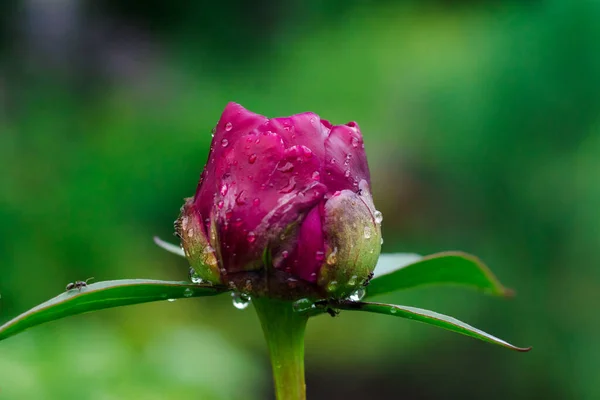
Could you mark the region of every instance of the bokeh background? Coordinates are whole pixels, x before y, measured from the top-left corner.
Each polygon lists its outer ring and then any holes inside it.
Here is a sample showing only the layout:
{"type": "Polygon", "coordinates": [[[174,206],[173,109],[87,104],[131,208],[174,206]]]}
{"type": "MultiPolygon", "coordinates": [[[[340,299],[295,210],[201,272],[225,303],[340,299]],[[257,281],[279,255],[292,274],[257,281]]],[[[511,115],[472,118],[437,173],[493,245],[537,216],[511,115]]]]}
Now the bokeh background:
{"type": "MultiPolygon", "coordinates": [[[[273,117],[311,110],[336,123],[358,120],[364,135],[372,171],[375,202],[383,213],[384,251],[429,253],[458,249],[479,255],[518,296],[508,301],[454,288],[427,288],[390,295],[383,300],[433,309],[456,317],[521,346],[534,345],[532,353],[519,354],[421,324],[381,316],[344,313],[338,318],[320,317],[309,323],[307,342],[307,378],[309,399],[482,399],[600,399],[600,317],[600,2],[575,0],[501,1],[436,0],[419,1],[295,0],[149,1],[3,0],[0,7],[0,323],[62,291],[68,282],[93,276],[98,280],[139,277],[176,280],[187,277],[186,262],[153,246],[152,235],[169,238],[183,198],[192,195],[207,154],[212,129],[227,101],[237,101],[254,111],[273,117]]],[[[148,304],[79,316],[36,328],[0,344],[0,399],[272,399],[267,348],[252,308],[238,312],[225,297],[148,304]]]]}

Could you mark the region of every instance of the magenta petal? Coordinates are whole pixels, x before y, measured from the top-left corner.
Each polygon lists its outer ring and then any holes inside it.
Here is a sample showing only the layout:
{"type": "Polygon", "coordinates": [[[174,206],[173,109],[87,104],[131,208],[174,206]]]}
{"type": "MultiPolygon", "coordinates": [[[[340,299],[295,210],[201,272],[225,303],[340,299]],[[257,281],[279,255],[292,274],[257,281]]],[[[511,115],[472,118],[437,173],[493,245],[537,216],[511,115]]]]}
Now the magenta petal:
{"type": "Polygon", "coordinates": [[[299,231],[297,246],[293,253],[284,263],[284,268],[289,268],[294,276],[309,282],[316,282],[318,272],[324,262],[325,252],[324,234],[322,224],[322,203],[312,209],[303,221],[299,231]]]}
{"type": "Polygon", "coordinates": [[[261,126],[258,130],[265,131],[271,131],[278,132],[282,137],[287,146],[298,145],[303,145],[311,149],[318,159],[322,159],[325,151],[324,144],[329,132],[331,125],[328,121],[320,119],[318,115],[310,112],[306,112],[288,117],[282,117],[270,119],[267,123],[261,126]]]}
{"type": "Polygon", "coordinates": [[[326,157],[328,161],[325,165],[325,178],[324,182],[328,187],[328,191],[333,192],[345,189],[358,190],[358,183],[362,180],[370,181],[370,177],[368,167],[362,136],[359,128],[356,123],[352,122],[345,125],[337,125],[333,127],[325,143],[326,157]]]}
{"type": "Polygon", "coordinates": [[[250,112],[237,103],[229,102],[222,114],[220,119],[216,126],[208,160],[199,182],[195,197],[196,207],[204,219],[210,215],[214,200],[213,195],[219,190],[220,183],[223,173],[227,167],[222,163],[224,154],[230,150],[240,137],[252,131],[257,127],[267,121],[266,117],[250,112]]]}

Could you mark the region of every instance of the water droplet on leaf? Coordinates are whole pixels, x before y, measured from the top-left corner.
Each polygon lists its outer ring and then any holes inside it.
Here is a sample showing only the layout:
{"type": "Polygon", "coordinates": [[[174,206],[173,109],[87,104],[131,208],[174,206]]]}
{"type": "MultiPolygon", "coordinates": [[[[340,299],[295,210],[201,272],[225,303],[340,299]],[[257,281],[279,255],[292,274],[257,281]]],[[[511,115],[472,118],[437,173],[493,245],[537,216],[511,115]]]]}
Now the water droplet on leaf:
{"type": "Polygon", "coordinates": [[[251,299],[250,296],[247,295],[243,293],[236,292],[232,292],[231,297],[232,295],[232,303],[235,308],[239,310],[243,310],[247,308],[250,303],[251,299]]]}
{"type": "Polygon", "coordinates": [[[307,298],[302,298],[293,303],[292,307],[294,311],[299,312],[303,312],[316,308],[316,307],[313,301],[307,298]]]}
{"type": "Polygon", "coordinates": [[[186,298],[188,298],[192,296],[193,294],[193,292],[191,288],[186,288],[184,291],[183,296],[186,298]]]}
{"type": "Polygon", "coordinates": [[[351,294],[349,294],[351,295],[347,298],[352,301],[357,302],[362,300],[366,294],[366,290],[364,287],[360,287],[362,288],[359,288],[351,294]]]}

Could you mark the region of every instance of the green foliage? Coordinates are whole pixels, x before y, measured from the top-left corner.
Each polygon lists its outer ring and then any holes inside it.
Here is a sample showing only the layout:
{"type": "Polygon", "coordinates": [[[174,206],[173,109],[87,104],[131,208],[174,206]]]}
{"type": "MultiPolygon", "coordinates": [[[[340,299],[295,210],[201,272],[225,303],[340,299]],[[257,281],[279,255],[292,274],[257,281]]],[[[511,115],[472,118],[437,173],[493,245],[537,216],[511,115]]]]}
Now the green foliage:
{"type": "Polygon", "coordinates": [[[411,307],[378,303],[352,302],[343,302],[338,305],[338,308],[347,310],[362,311],[400,317],[417,321],[435,326],[465,335],[474,338],[511,349],[524,352],[532,349],[530,348],[522,348],[514,346],[509,343],[484,332],[454,318],[428,310],[411,307]]]}
{"type": "MultiPolygon", "coordinates": [[[[180,281],[187,275],[187,263],[162,253],[152,245],[152,235],[168,236],[184,197],[193,193],[210,144],[210,131],[227,101],[234,100],[266,115],[282,115],[310,109],[337,123],[357,120],[364,134],[372,175],[375,204],[383,214],[383,252],[414,251],[425,255],[443,249],[462,249],[482,257],[519,297],[507,302],[449,288],[428,288],[382,295],[382,302],[416,305],[459,317],[517,342],[535,344],[536,350],[515,362],[513,355],[432,329],[362,313],[313,319],[308,330],[309,387],[314,399],[336,386],[329,397],[366,398],[375,380],[382,398],[394,398],[398,384],[417,397],[492,398],[600,398],[600,385],[596,384],[600,329],[596,306],[599,286],[600,166],[600,52],[600,5],[596,2],[544,0],[533,2],[464,2],[462,7],[432,2],[309,3],[294,1],[278,4],[277,13],[263,3],[262,14],[242,25],[261,34],[242,58],[235,49],[247,45],[234,20],[214,17],[210,35],[235,37],[235,47],[186,33],[199,29],[219,3],[185,9],[185,18],[170,25],[159,19],[175,12],[154,12],[151,20],[125,21],[123,30],[110,28],[112,46],[94,58],[88,56],[95,46],[64,46],[87,49],[85,54],[63,59],[70,69],[64,73],[20,38],[6,37],[0,60],[0,301],[1,322],[62,291],[67,282],[92,276],[100,280],[141,276],[180,281]],[[140,50],[123,35],[133,26],[142,30],[140,50]],[[154,31],[156,26],[176,26],[181,35],[154,31]],[[347,331],[369,346],[356,347],[347,331]]],[[[186,349],[196,348],[212,360],[216,354],[199,332],[209,330],[232,349],[261,352],[264,346],[252,312],[232,312],[229,299],[218,297],[196,301],[139,305],[143,312],[122,309],[68,319],[0,343],[0,360],[4,362],[2,389],[7,398],[37,398],[27,387],[48,387],[47,398],[70,398],[75,367],[86,353],[98,358],[104,342],[118,354],[114,363],[93,363],[81,384],[96,397],[149,398],[148,391],[170,396],[177,364],[139,355],[162,345],[155,326],[176,326],[193,333],[176,339],[186,349]],[[113,376],[117,364],[121,375],[136,371],[129,384],[113,376]],[[254,334],[239,334],[239,326],[255,327],[254,334]],[[93,331],[82,332],[84,324],[93,324],[93,331]],[[46,336],[58,328],[61,335],[46,336]]],[[[243,363],[221,387],[247,381],[258,369],[243,363]]],[[[16,25],[23,19],[4,6],[0,19],[16,25]]],[[[203,388],[192,386],[181,395],[202,397],[203,388]]],[[[227,13],[245,14],[244,8],[227,7],[227,13]]],[[[200,369],[199,355],[191,364],[200,369]]],[[[172,3],[177,12],[185,6],[172,3]]]]}
{"type": "Polygon", "coordinates": [[[74,315],[110,308],[156,301],[173,300],[181,298],[203,297],[216,295],[228,290],[210,285],[198,285],[185,282],[173,282],[137,279],[108,281],[95,283],[86,287],[71,289],[41,304],[0,326],[0,341],[32,327],[47,322],[74,315]]]}
{"type": "Polygon", "coordinates": [[[512,295],[512,291],[502,286],[490,270],[475,256],[459,252],[443,252],[415,259],[410,255],[383,255],[381,263],[386,264],[391,262],[395,259],[411,259],[411,263],[392,270],[383,271],[379,264],[380,274],[370,281],[366,294],[370,297],[395,291],[427,285],[455,285],[472,287],[489,294],[504,296],[512,295]]]}

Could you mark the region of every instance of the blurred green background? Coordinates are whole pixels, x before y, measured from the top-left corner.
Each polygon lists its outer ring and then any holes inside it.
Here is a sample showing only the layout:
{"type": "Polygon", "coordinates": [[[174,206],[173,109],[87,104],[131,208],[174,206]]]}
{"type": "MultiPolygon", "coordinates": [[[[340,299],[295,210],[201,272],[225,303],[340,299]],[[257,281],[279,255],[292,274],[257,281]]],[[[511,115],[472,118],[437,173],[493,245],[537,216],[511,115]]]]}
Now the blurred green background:
{"type": "MultiPolygon", "coordinates": [[[[319,317],[309,324],[307,342],[307,379],[309,399],[482,399],[600,399],[600,317],[600,106],[600,3],[596,1],[421,1],[291,0],[287,2],[228,0],[212,2],[154,0],[143,2],[57,0],[4,1],[0,10],[0,323],[62,291],[68,282],[93,276],[98,280],[138,277],[178,280],[187,277],[186,262],[152,245],[152,235],[168,238],[184,197],[192,195],[207,156],[211,131],[227,101],[237,101],[249,109],[273,117],[311,110],[336,124],[357,120],[364,134],[372,172],[375,201],[384,216],[384,252],[433,252],[458,249],[479,255],[518,296],[509,302],[454,288],[426,288],[388,296],[382,300],[423,307],[449,314],[521,346],[534,345],[532,353],[519,354],[417,323],[380,316],[344,313],[339,318],[319,317]]],[[[0,344],[0,399],[272,399],[269,364],[263,337],[252,308],[238,312],[225,297],[148,304],[79,316],[39,327],[0,344]]]]}

